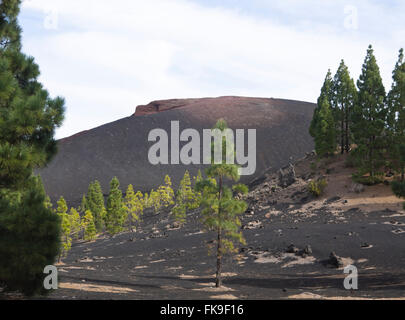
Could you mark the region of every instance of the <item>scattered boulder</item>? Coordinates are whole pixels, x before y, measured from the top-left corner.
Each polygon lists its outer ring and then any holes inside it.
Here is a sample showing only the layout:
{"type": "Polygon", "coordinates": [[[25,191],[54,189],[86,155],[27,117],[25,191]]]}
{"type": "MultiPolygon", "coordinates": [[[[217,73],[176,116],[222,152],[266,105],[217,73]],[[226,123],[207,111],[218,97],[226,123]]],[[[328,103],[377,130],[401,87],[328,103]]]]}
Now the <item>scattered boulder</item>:
{"type": "Polygon", "coordinates": [[[293,165],[291,164],[290,164],[287,166],[282,168],[278,171],[279,177],[279,185],[283,188],[285,188],[289,186],[295,182],[296,180],[295,170],[293,165]]]}
{"type": "Polygon", "coordinates": [[[255,221],[251,221],[247,223],[248,224],[242,226],[242,229],[254,229],[263,228],[263,227],[262,223],[258,220],[253,220],[255,221]]]}
{"type": "Polygon", "coordinates": [[[350,192],[356,193],[360,193],[364,191],[365,189],[364,185],[357,183],[353,183],[351,187],[350,188],[350,192]]]}
{"type": "Polygon", "coordinates": [[[326,204],[329,204],[337,201],[341,199],[339,196],[336,196],[332,197],[326,200],[326,204]]]}
{"type": "MultiPolygon", "coordinates": [[[[171,224],[166,225],[166,229],[171,230],[175,229],[179,229],[181,226],[181,224],[179,222],[175,221],[171,224]]],[[[156,233],[156,230],[153,232],[156,233]]]]}
{"type": "Polygon", "coordinates": [[[286,252],[289,253],[297,253],[299,250],[300,249],[293,244],[290,244],[287,248],[286,252]]]}
{"type": "Polygon", "coordinates": [[[304,251],[304,253],[308,255],[312,255],[312,249],[310,245],[306,245],[308,246],[305,246],[304,251]]]}
{"type": "Polygon", "coordinates": [[[300,256],[304,258],[310,255],[312,255],[312,249],[310,245],[307,245],[303,248],[305,249],[300,249],[293,244],[291,244],[287,247],[286,252],[287,253],[293,253],[297,256],[300,256]]]}
{"type": "Polygon", "coordinates": [[[366,242],[365,242],[361,244],[361,248],[369,248],[372,246],[366,242]]]}
{"type": "Polygon", "coordinates": [[[336,268],[340,268],[344,266],[343,261],[341,257],[337,256],[335,252],[331,252],[329,257],[328,264],[336,268]]]}

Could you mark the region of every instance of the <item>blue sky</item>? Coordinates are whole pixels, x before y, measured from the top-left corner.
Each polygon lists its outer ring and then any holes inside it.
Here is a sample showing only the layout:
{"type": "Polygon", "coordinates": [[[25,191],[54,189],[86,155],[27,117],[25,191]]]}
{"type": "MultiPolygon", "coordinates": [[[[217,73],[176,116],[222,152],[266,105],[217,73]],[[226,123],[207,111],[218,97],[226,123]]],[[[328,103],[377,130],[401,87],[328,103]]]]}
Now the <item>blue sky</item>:
{"type": "Polygon", "coordinates": [[[57,132],[57,137],[61,138],[132,114],[137,106],[158,99],[236,95],[293,99],[315,102],[323,80],[328,67],[334,73],[342,57],[346,62],[353,78],[357,81],[368,44],[373,44],[386,89],[391,86],[391,73],[400,48],[405,46],[405,1],[383,1],[361,0],[354,1],[306,0],[224,0],[220,1],[210,0],[24,0],[19,21],[23,28],[23,48],[26,54],[34,56],[41,69],[41,80],[53,96],[59,95],[65,97],[67,110],[65,123],[57,132]]]}

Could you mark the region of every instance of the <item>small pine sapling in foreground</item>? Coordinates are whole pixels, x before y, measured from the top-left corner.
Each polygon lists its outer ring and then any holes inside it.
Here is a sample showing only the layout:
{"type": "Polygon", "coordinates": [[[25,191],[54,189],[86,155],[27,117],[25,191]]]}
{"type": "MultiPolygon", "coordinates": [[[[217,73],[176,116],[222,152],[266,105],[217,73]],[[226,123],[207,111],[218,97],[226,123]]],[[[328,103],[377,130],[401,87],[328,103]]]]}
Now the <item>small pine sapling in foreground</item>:
{"type": "MultiPolygon", "coordinates": [[[[225,253],[236,253],[235,243],[240,243],[245,244],[246,242],[240,229],[241,225],[239,215],[245,212],[247,208],[246,202],[235,198],[234,193],[247,193],[247,187],[243,185],[235,185],[232,189],[224,184],[225,179],[233,181],[239,180],[239,169],[237,165],[226,163],[227,155],[230,153],[234,154],[234,146],[232,142],[224,136],[222,136],[222,141],[212,143],[212,150],[222,147],[222,162],[212,160],[211,167],[206,170],[206,174],[208,178],[197,183],[196,190],[202,193],[202,222],[207,229],[216,232],[216,256],[217,260],[216,283],[216,287],[222,286],[222,258],[225,253]]],[[[214,128],[220,130],[223,134],[228,129],[225,120],[219,120],[214,128]]]]}

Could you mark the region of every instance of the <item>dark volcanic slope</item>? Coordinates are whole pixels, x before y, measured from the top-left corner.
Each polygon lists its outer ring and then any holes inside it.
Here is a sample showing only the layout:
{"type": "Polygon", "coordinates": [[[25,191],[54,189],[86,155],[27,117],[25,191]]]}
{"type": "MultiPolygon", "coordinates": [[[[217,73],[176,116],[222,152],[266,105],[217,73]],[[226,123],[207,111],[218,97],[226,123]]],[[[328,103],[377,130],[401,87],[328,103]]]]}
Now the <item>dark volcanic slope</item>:
{"type": "Polygon", "coordinates": [[[88,184],[95,179],[99,180],[105,193],[108,189],[108,184],[113,176],[117,176],[124,190],[131,182],[137,190],[148,190],[161,184],[165,174],[169,174],[176,185],[187,168],[193,174],[202,166],[166,165],[152,166],[148,160],[148,149],[154,144],[148,141],[148,135],[151,130],[157,128],[165,129],[170,135],[170,121],[176,120],[180,121],[180,129],[193,128],[202,132],[202,129],[211,128],[219,118],[225,118],[232,129],[257,129],[257,167],[255,175],[243,177],[242,182],[250,181],[268,167],[277,168],[287,163],[290,157],[296,159],[313,149],[313,141],[307,132],[315,104],[290,100],[236,97],[221,97],[216,98],[170,100],[153,102],[149,105],[141,107],[135,115],[77,134],[59,141],[59,152],[50,164],[39,172],[43,179],[46,190],[53,200],[63,195],[71,204],[76,203],[81,199],[81,195],[86,192],[88,184]]]}

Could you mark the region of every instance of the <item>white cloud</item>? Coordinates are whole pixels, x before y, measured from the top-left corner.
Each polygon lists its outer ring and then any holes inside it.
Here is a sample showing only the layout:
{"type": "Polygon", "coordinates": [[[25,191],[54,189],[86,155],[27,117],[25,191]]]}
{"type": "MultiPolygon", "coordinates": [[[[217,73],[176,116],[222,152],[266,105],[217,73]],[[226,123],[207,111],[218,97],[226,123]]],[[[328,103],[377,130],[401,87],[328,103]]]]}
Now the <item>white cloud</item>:
{"type": "Polygon", "coordinates": [[[67,118],[64,125],[58,132],[58,138],[132,114],[136,105],[147,103],[155,99],[231,95],[260,96],[315,101],[327,68],[335,70],[341,58],[345,59],[355,79],[357,79],[368,44],[373,42],[387,89],[390,84],[391,71],[396,59],[397,51],[403,43],[403,28],[398,28],[398,21],[393,15],[393,29],[390,38],[369,34],[367,23],[391,14],[379,8],[370,1],[359,1],[359,30],[349,31],[344,29],[344,2],[327,6],[324,1],[308,1],[305,7],[301,1],[290,1],[275,2],[274,8],[298,18],[306,8],[312,11],[295,23],[290,21],[283,23],[272,18],[245,14],[243,10],[215,7],[208,7],[182,0],[115,1],[85,0],[25,0],[22,12],[29,12],[44,18],[47,12],[58,12],[58,25],[56,30],[47,30],[35,24],[29,38],[24,38],[24,50],[35,57],[42,71],[41,79],[53,95],[58,94],[66,97],[67,103],[67,118]],[[327,11],[331,20],[333,13],[325,9],[332,9],[341,15],[341,23],[327,23],[327,11]]]}

